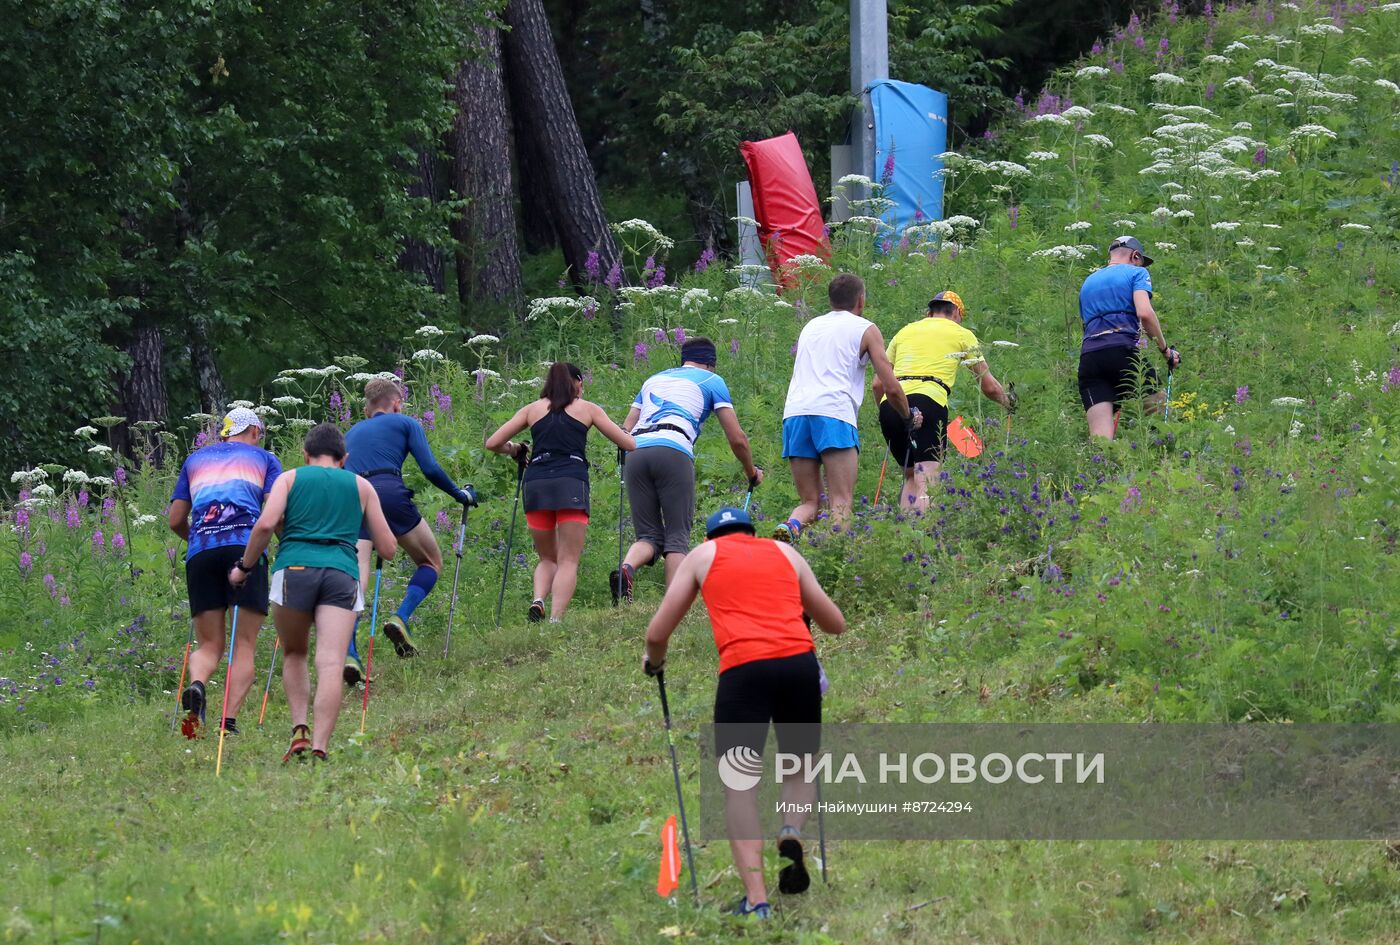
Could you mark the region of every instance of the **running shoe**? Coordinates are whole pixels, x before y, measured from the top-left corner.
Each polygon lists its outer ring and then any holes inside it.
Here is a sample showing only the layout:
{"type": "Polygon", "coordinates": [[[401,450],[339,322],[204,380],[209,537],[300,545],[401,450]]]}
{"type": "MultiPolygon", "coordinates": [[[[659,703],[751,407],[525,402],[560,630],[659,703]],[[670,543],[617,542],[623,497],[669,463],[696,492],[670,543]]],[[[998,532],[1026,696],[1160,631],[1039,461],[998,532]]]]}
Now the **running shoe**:
{"type": "Polygon", "coordinates": [[[630,565],[623,563],[621,570],[621,580],[619,580],[619,570],[613,570],[610,574],[610,589],[615,607],[623,600],[631,604],[634,599],[635,569],[630,565]]]}
{"type": "Polygon", "coordinates": [[[232,717],[226,717],[223,721],[223,732],[228,735],[238,735],[239,731],[236,724],[236,719],[232,717]]]}
{"type": "Polygon", "coordinates": [[[771,537],[775,540],[790,544],[795,544],[801,530],[801,525],[794,519],[789,519],[788,521],[778,524],[774,529],[771,537]]]}
{"type": "Polygon", "coordinates": [[[410,658],[417,654],[416,646],[404,620],[397,615],[391,615],[382,627],[382,631],[388,638],[395,648],[397,655],[401,658],[410,658]]]}
{"type": "Polygon", "coordinates": [[[187,713],[181,724],[182,733],[190,740],[197,737],[203,725],[205,714],[205,685],[199,681],[195,681],[183,691],[181,698],[182,709],[187,713]]]}
{"type": "Polygon", "coordinates": [[[752,917],[759,920],[768,920],[771,916],[771,908],[769,903],[765,902],[750,905],[746,897],[743,897],[734,908],[733,915],[743,917],[752,917]]]}
{"type": "Polygon", "coordinates": [[[545,619],[546,614],[543,599],[536,599],[531,604],[527,613],[527,620],[532,623],[541,622],[545,619]]]}
{"type": "Polygon", "coordinates": [[[313,763],[324,762],[328,762],[328,754],[326,751],[317,749],[312,751],[312,759],[313,763]]]}
{"type": "Polygon", "coordinates": [[[343,681],[348,686],[353,686],[361,682],[364,677],[364,666],[356,655],[352,654],[347,654],[343,670],[343,681]]]}
{"type": "Polygon", "coordinates": [[[301,759],[311,748],[310,729],[305,725],[294,725],[292,731],[292,735],[289,747],[282,760],[284,764],[294,758],[301,759]]]}
{"type": "Polygon", "coordinates": [[[778,887],[780,892],[786,894],[799,894],[805,892],[810,886],[810,877],[804,862],[804,850],[797,829],[786,825],[780,833],[778,843],[778,852],[781,857],[788,859],[792,862],[780,870],[778,877],[778,887]]]}

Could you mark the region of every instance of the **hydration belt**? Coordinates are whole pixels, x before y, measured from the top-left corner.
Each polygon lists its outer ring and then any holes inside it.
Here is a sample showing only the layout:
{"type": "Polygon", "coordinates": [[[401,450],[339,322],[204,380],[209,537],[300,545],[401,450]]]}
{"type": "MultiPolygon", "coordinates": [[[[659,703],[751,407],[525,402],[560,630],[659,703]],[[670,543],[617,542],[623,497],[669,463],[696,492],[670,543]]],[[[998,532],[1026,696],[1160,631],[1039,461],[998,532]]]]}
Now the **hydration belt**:
{"type": "Polygon", "coordinates": [[[943,388],[950,396],[952,392],[952,388],[940,378],[932,376],[897,376],[897,380],[901,382],[909,381],[924,382],[932,382],[943,388]]]}
{"type": "Polygon", "coordinates": [[[676,425],[668,423],[660,423],[652,426],[640,429],[635,429],[631,432],[634,437],[664,431],[677,433],[683,436],[688,443],[693,441],[690,433],[686,430],[676,425]]]}
{"type": "Polygon", "coordinates": [[[402,470],[398,468],[380,468],[360,473],[357,474],[366,479],[380,475],[392,475],[402,479],[402,470]]]}
{"type": "MultiPolygon", "coordinates": [[[[533,455],[530,460],[529,465],[533,465],[537,463],[557,455],[550,452],[544,452],[533,455]]],[[[570,453],[558,455],[564,458],[578,461],[588,465],[588,461],[585,457],[570,453]]]]}
{"type": "Polygon", "coordinates": [[[289,542],[297,542],[320,545],[337,546],[347,548],[352,551],[357,551],[357,545],[353,542],[347,541],[342,539],[326,538],[305,538],[295,536],[285,541],[289,542]]]}

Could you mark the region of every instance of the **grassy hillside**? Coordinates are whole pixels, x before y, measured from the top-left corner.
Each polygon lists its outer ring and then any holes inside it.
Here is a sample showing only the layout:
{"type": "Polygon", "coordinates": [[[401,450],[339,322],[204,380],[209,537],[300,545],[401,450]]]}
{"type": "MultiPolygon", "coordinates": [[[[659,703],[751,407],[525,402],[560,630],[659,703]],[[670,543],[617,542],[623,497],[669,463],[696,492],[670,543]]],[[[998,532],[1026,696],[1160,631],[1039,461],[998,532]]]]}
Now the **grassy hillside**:
{"type": "MultiPolygon", "coordinates": [[[[949,157],[949,218],[897,239],[881,232],[878,207],[834,232],[833,268],[861,272],[887,339],[943,287],[959,291],[995,374],[1017,382],[1023,406],[1009,424],[962,379],[953,405],[989,445],[980,459],[952,462],[934,511],[911,517],[862,499],[850,534],[811,528],[801,548],[854,624],[821,653],[833,685],[826,718],[847,721],[1400,721],[1400,650],[1395,573],[1400,312],[1396,305],[1400,4],[1258,5],[1208,16],[1136,22],[1058,80],[978,153],[949,157]],[[1147,243],[1166,337],[1183,352],[1169,423],[1125,411],[1117,443],[1088,444],[1075,386],[1078,285],[1123,231],[1147,243]]],[[[507,551],[514,467],[479,448],[483,436],[533,393],[544,362],[565,355],[587,369],[586,395],[620,417],[647,372],[676,363],[678,331],[715,337],[740,418],[771,476],[753,500],[761,518],[784,516],[795,500],[778,445],[792,347],[804,318],[822,310],[830,268],[810,261],[784,298],[739,287],[742,273],[719,265],[656,277],[668,240],[639,223],[622,225],[633,281],[657,286],[613,293],[603,272],[590,299],[538,299],[523,342],[448,338],[426,328],[404,339],[404,371],[439,458],[487,499],[468,523],[452,657],[403,662],[381,647],[366,734],[347,710],[328,767],[282,769],[287,707],[275,685],[266,726],[233,740],[216,783],[211,739],[187,743],[169,730],[187,621],[178,544],[163,525],[175,464],[114,470],[101,419],[77,434],[92,443],[88,468],[17,472],[0,545],[0,758],[5,777],[0,924],[6,941],[621,942],[664,940],[1090,942],[1394,941],[1400,874],[1377,843],[835,843],[830,886],[781,904],[779,921],[738,931],[719,911],[739,894],[723,843],[697,852],[704,907],[654,896],[658,825],[675,809],[654,687],[638,671],[641,631],[660,594],[659,575],[644,576],[635,607],[609,609],[605,579],[616,558],[618,485],[611,449],[593,442],[593,522],[574,608],[562,628],[525,625],[530,564],[523,519],[507,551]],[[492,624],[506,554],[514,553],[501,630],[492,624]]],[[[349,421],[370,366],[348,358],[326,368],[290,368],[248,400],[267,408],[273,449],[295,463],[301,431],[321,418],[349,421]]],[[[703,619],[685,623],[668,674],[689,797],[696,796],[699,728],[709,717],[715,659],[703,619]]],[[[742,475],[714,430],[698,444],[702,515],[741,490],[742,475]]],[[[425,650],[442,645],[451,574],[418,613],[425,650]]],[[[874,497],[882,450],[869,404],[859,494],[874,497]]],[[[182,455],[209,418],[195,417],[179,431],[147,431],[151,444],[182,455]]],[[[457,515],[430,485],[418,495],[448,547],[457,515]]],[[[386,569],[385,600],[397,603],[410,571],[398,562],[386,569]]],[[[272,652],[263,632],[260,677],[272,652]]]]}

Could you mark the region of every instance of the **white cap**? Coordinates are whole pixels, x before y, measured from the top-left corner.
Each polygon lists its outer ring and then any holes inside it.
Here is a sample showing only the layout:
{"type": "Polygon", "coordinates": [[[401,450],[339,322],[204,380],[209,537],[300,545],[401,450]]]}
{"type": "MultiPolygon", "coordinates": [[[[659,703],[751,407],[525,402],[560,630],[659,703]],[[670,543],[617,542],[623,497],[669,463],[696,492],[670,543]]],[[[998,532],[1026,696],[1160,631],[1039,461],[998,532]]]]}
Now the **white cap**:
{"type": "Polygon", "coordinates": [[[243,432],[251,426],[255,426],[261,429],[266,429],[262,419],[251,409],[240,407],[232,410],[224,417],[220,431],[220,436],[226,438],[243,432]]]}

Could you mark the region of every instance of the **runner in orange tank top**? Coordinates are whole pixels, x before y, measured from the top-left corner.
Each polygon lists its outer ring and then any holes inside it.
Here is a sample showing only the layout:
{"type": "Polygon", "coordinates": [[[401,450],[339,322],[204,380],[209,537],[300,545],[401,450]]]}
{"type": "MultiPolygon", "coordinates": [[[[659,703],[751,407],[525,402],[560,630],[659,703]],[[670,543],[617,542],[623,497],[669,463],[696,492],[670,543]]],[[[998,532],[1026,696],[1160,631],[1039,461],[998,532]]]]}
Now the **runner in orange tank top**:
{"type": "MultiPolygon", "coordinates": [[[[707,520],[707,541],[683,560],[647,630],[644,669],[651,676],[662,670],[670,637],[699,594],[704,597],[721,663],[715,700],[716,758],[738,751],[761,754],[772,722],[781,752],[800,755],[815,752],[820,747],[821,695],[820,670],[806,614],[830,635],[845,632],[845,617],[821,587],[802,555],[787,545],[757,537],[747,512],[725,507],[707,520]]],[[[763,917],[768,914],[757,787],[741,791],[725,786],[726,820],[732,853],[747,893],[735,912],[763,917]]],[[[816,798],[816,784],[789,777],[782,783],[782,799],[791,811],[779,834],[778,853],[792,862],[779,872],[779,891],[801,893],[809,886],[800,832],[816,798]]]]}

